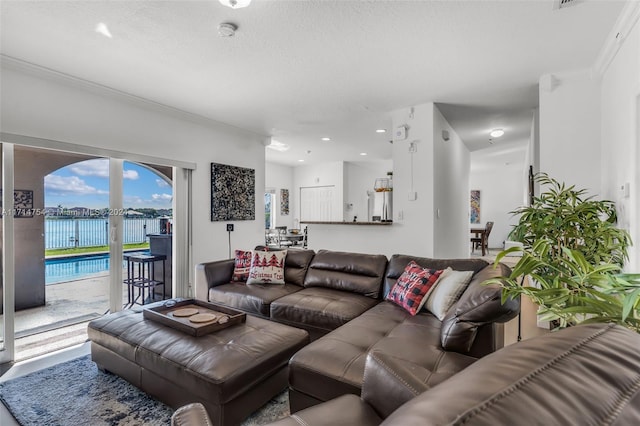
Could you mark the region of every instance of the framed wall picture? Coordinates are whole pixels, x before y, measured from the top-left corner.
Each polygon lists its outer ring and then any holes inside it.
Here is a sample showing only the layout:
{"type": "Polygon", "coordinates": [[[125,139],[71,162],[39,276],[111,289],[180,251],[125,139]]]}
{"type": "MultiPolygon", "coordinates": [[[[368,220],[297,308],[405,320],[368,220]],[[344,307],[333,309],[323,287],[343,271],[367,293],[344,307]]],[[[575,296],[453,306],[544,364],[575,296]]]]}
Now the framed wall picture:
{"type": "Polygon", "coordinates": [[[481,194],[480,190],[470,190],[470,224],[480,224],[480,217],[481,209],[480,204],[481,194]]]}
{"type": "Polygon", "coordinates": [[[248,220],[255,220],[255,170],[253,169],[239,167],[215,163],[211,163],[211,221],[248,220]]]}
{"type": "MultiPolygon", "coordinates": [[[[14,192],[14,218],[31,218],[34,216],[33,199],[33,190],[23,190],[15,189],[14,192]]],[[[2,206],[2,190],[0,190],[0,209],[2,206]]]]}
{"type": "Polygon", "coordinates": [[[280,214],[284,216],[289,214],[289,190],[287,189],[281,189],[280,192],[280,214]]]}

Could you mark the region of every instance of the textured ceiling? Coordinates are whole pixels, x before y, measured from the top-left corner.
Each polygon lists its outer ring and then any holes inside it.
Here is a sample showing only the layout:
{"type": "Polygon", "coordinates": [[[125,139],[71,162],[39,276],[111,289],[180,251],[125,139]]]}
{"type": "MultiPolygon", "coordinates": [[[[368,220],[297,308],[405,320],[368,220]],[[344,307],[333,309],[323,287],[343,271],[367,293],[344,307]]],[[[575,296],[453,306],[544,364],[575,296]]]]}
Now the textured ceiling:
{"type": "Polygon", "coordinates": [[[487,136],[479,134],[497,123],[513,132],[505,134],[504,143],[513,143],[529,131],[531,109],[537,106],[537,82],[541,74],[591,66],[622,8],[623,1],[586,1],[563,10],[552,10],[553,1],[395,1],[255,0],[248,8],[232,10],[216,1],[1,1],[0,6],[1,32],[0,53],[202,116],[267,135],[291,146],[286,154],[267,150],[267,160],[294,165],[299,158],[311,162],[363,159],[357,154],[367,152],[371,158],[390,158],[389,134],[375,134],[375,128],[390,128],[389,111],[431,101],[441,103],[444,114],[473,151],[485,146],[487,136]],[[216,27],[222,22],[233,22],[239,27],[235,37],[219,38],[216,27]],[[100,21],[106,24],[114,38],[106,38],[93,30],[100,21]],[[320,142],[325,135],[333,141],[320,142]]]}

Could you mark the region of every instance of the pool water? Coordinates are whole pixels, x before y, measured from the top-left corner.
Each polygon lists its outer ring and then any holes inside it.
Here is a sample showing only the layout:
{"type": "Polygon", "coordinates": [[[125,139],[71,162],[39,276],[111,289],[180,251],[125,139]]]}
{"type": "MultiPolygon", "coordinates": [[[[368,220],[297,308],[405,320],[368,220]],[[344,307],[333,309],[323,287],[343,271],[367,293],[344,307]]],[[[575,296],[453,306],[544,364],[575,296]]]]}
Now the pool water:
{"type": "Polygon", "coordinates": [[[110,262],[109,254],[98,254],[48,259],[45,260],[45,283],[46,285],[82,279],[98,274],[108,274],[110,262]]]}

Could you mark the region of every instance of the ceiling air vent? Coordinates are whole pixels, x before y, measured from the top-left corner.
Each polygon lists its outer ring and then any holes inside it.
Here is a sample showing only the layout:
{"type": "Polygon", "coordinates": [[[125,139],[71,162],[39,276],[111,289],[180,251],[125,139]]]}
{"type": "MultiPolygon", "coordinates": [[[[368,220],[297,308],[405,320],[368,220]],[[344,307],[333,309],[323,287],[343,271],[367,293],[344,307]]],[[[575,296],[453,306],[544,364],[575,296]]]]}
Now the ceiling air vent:
{"type": "Polygon", "coordinates": [[[582,0],[553,0],[553,9],[555,10],[569,7],[580,3],[584,1],[582,0]]]}

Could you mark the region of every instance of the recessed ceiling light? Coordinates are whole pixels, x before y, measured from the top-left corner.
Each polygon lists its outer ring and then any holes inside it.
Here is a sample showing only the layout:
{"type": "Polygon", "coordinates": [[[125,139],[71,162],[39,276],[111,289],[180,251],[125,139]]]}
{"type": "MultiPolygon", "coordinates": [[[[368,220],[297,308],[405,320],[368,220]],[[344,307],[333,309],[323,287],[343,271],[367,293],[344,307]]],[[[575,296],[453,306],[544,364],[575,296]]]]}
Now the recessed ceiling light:
{"type": "Polygon", "coordinates": [[[377,128],[376,133],[386,133],[386,129],[378,129],[377,128]]]}
{"type": "Polygon", "coordinates": [[[332,140],[328,137],[322,137],[321,140],[324,141],[330,141],[332,140]]]}
{"type": "Polygon", "coordinates": [[[306,160],[303,159],[299,159],[298,162],[303,162],[306,160]]]}
{"type": "Polygon", "coordinates": [[[95,28],[95,32],[100,34],[108,38],[112,38],[113,37],[108,28],[106,24],[102,22],[101,22],[97,24],[95,28]]]}
{"type": "Polygon", "coordinates": [[[362,152],[358,155],[365,156],[368,154],[366,152],[362,152]]]}
{"type": "Polygon", "coordinates": [[[490,136],[495,137],[500,137],[504,135],[504,130],[500,129],[495,129],[490,132],[490,136]]]}

